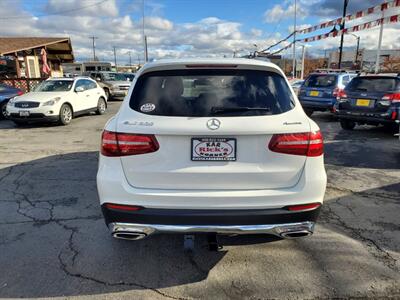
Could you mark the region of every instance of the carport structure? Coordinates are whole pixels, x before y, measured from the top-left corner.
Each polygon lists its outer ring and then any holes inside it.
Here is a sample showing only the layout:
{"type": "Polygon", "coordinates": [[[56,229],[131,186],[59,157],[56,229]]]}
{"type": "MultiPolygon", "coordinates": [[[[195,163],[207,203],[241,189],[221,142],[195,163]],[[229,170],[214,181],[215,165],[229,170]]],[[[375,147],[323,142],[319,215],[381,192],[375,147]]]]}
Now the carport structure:
{"type": "Polygon", "coordinates": [[[41,78],[50,76],[54,77],[63,76],[61,63],[73,62],[74,58],[71,41],[69,37],[0,37],[0,60],[4,66],[2,71],[0,68],[0,76],[11,78],[9,77],[41,78]]]}

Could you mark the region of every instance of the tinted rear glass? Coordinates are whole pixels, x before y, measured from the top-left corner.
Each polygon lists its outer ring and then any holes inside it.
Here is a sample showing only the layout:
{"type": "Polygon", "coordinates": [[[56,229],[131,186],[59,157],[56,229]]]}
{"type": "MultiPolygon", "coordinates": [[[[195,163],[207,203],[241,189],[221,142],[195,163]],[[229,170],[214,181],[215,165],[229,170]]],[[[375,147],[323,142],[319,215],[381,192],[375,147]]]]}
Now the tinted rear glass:
{"type": "Polygon", "coordinates": [[[307,79],[304,84],[306,87],[325,88],[335,87],[337,79],[336,75],[323,74],[320,74],[316,75],[310,75],[307,79]]]}
{"type": "Polygon", "coordinates": [[[346,88],[346,90],[351,91],[377,92],[381,92],[392,91],[398,89],[399,84],[399,80],[395,78],[385,77],[355,77],[349,84],[346,88]]]}
{"type": "Polygon", "coordinates": [[[198,117],[204,117],[220,115],[233,116],[248,116],[278,114],[288,111],[294,107],[294,101],[284,78],[273,72],[246,70],[172,70],[147,73],[139,77],[130,100],[130,107],[139,112],[152,115],[198,117]]]}

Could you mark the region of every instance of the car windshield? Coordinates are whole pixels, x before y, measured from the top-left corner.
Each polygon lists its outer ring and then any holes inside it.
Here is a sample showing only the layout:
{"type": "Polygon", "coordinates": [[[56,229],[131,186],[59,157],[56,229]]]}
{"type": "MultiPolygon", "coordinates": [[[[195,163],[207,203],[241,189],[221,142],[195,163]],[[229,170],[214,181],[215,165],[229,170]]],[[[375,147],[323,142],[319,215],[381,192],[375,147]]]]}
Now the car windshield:
{"type": "Polygon", "coordinates": [[[127,80],[123,73],[115,73],[109,72],[111,73],[103,73],[104,79],[106,81],[125,81],[127,80]]]}
{"type": "Polygon", "coordinates": [[[48,81],[43,81],[35,90],[35,92],[52,92],[67,91],[71,90],[73,84],[73,80],[46,80],[48,81]]]}
{"type": "Polygon", "coordinates": [[[161,71],[148,73],[139,77],[130,100],[130,107],[139,112],[151,115],[201,117],[221,115],[228,116],[247,116],[277,114],[285,112],[294,107],[294,100],[285,79],[277,73],[272,72],[248,70],[175,70],[171,71],[161,71]]]}
{"type": "Polygon", "coordinates": [[[133,81],[134,77],[135,79],[135,74],[130,74],[124,73],[126,74],[123,74],[125,78],[125,80],[133,81]]]}
{"type": "Polygon", "coordinates": [[[333,75],[325,74],[313,74],[315,75],[310,75],[305,82],[304,86],[308,87],[317,88],[321,88],[334,87],[336,84],[336,80],[337,76],[333,75]]]}
{"type": "Polygon", "coordinates": [[[396,90],[399,86],[400,81],[398,79],[389,77],[356,77],[350,82],[346,88],[346,90],[351,91],[375,92],[383,92],[392,91],[396,90]]]}

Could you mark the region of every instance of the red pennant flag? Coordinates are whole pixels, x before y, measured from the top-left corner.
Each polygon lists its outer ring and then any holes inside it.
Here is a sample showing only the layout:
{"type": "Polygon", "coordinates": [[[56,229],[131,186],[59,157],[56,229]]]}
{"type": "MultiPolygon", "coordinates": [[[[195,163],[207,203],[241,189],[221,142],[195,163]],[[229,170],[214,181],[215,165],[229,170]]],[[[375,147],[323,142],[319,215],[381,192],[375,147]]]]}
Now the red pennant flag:
{"type": "MultiPolygon", "coordinates": [[[[374,7],[371,7],[370,9],[369,7],[367,13],[370,14],[374,13],[374,7]]],[[[399,1],[400,3],[400,0],[396,0],[399,1]]]]}
{"type": "Polygon", "coordinates": [[[396,0],[394,4],[395,8],[396,7],[400,6],[400,0],[396,0]]]}
{"type": "Polygon", "coordinates": [[[390,22],[393,23],[398,22],[398,15],[395,15],[390,17],[390,22]]]}
{"type": "Polygon", "coordinates": [[[388,3],[382,3],[381,6],[381,11],[388,9],[388,3]]]}

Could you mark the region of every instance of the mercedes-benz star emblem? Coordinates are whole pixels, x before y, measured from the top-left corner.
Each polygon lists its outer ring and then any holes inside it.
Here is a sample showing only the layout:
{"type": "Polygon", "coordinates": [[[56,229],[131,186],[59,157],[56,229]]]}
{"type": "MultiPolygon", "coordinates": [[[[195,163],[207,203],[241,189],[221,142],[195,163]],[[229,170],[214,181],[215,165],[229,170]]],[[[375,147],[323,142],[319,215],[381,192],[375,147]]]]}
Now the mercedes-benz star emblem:
{"type": "Polygon", "coordinates": [[[214,118],[207,121],[207,127],[211,130],[215,130],[219,129],[221,122],[217,119],[214,118]]]}

